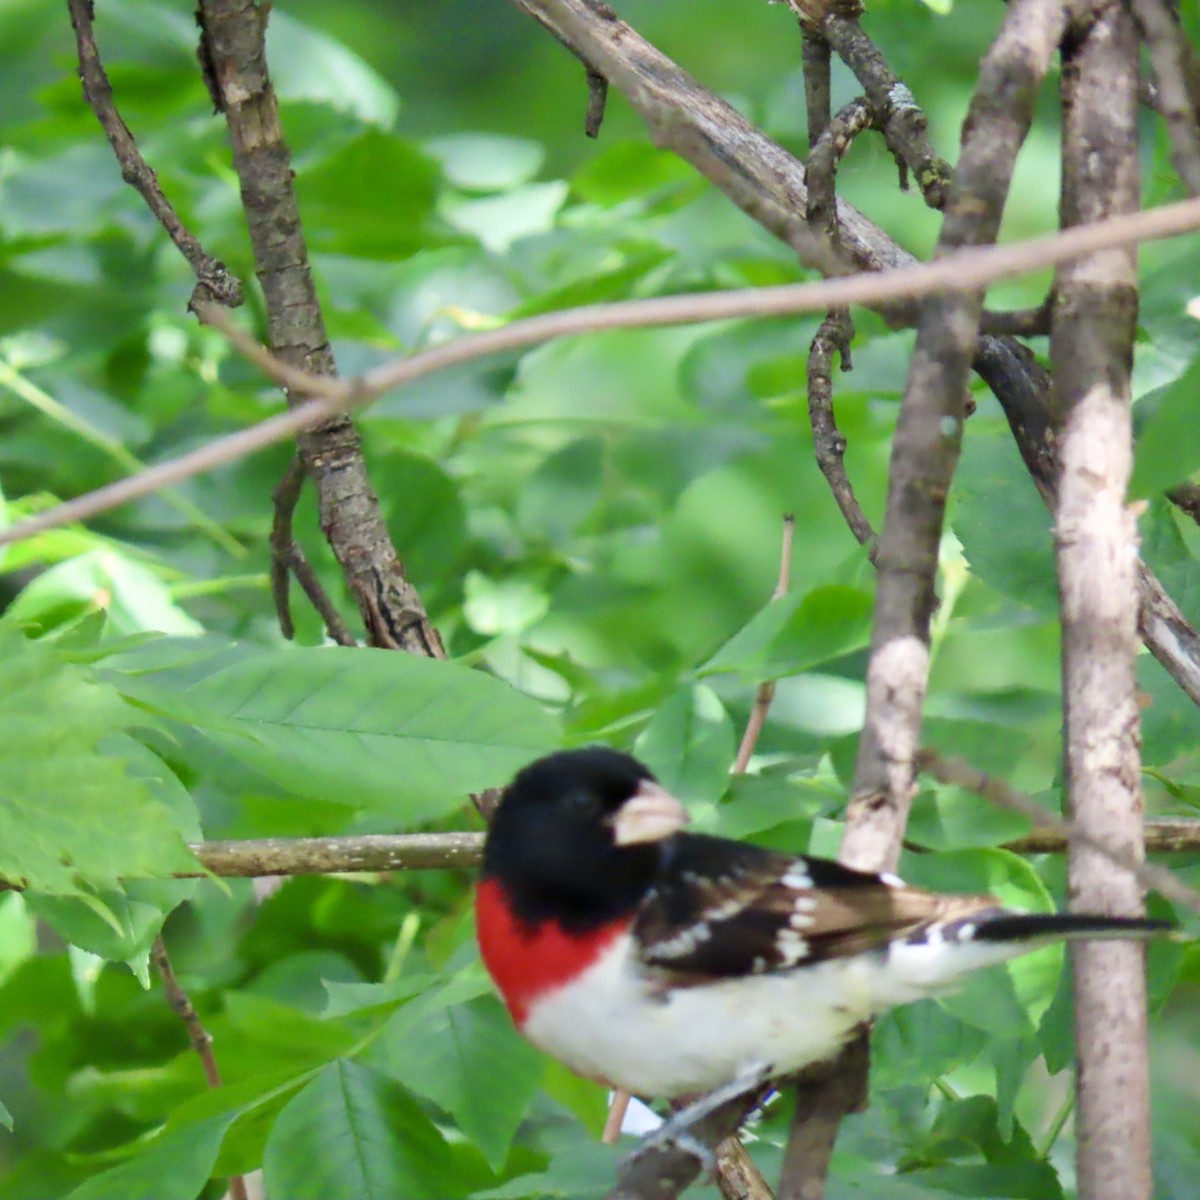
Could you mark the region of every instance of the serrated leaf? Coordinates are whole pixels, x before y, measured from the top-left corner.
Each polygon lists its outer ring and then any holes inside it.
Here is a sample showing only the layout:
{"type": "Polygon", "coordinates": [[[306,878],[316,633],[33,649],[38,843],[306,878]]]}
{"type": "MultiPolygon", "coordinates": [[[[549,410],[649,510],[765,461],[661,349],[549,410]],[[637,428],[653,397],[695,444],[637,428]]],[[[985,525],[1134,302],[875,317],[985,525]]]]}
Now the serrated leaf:
{"type": "Polygon", "coordinates": [[[120,731],[135,718],[113,687],[98,681],[83,668],[62,661],[51,645],[26,640],[9,625],[0,625],[0,877],[34,890],[57,895],[80,894],[83,890],[115,888],[122,879],[170,875],[172,871],[194,869],[197,863],[186,848],[166,807],[129,773],[120,757],[100,751],[103,739],[120,731]]]}
{"type": "Polygon", "coordinates": [[[265,1189],[272,1200],[450,1200],[468,1194],[473,1184],[452,1149],[405,1089],[386,1076],[350,1061],[340,1060],[328,1065],[282,1110],[268,1138],[263,1161],[265,1189]],[[319,1148],[320,1153],[296,1153],[299,1147],[319,1148]]]}
{"type": "Polygon", "coordinates": [[[520,766],[559,743],[557,725],[541,706],[495,677],[448,662],[395,652],[341,648],[256,651],[246,646],[243,658],[175,693],[161,688],[156,696],[164,711],[194,725],[230,754],[291,791],[320,800],[390,810],[401,828],[446,814],[470,792],[505,783],[520,766]]]}
{"type": "Polygon", "coordinates": [[[536,1089],[543,1062],[535,1050],[517,1035],[508,1016],[496,999],[488,995],[465,1003],[439,1008],[391,1033],[386,1058],[374,1058],[374,1063],[417,1093],[430,1099],[453,1116],[461,1129],[480,1147],[492,1168],[499,1170],[536,1089]]]}

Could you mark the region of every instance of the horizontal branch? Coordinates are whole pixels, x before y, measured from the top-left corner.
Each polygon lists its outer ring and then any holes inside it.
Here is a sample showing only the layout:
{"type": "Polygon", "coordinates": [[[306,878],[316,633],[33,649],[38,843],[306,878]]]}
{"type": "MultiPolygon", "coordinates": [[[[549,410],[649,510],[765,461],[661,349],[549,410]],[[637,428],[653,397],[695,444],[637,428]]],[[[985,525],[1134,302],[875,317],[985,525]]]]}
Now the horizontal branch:
{"type": "MultiPolygon", "coordinates": [[[[335,837],[276,838],[203,842],[190,847],[209,874],[222,877],[248,877],[375,872],[414,869],[473,867],[482,860],[483,833],[443,833],[437,834],[367,835],[335,837]]],[[[197,869],[193,876],[202,877],[206,871],[197,869]]]]}
{"type": "MultiPolygon", "coordinates": [[[[209,874],[222,877],[359,873],[417,869],[470,868],[481,861],[484,834],[465,832],[459,833],[379,835],[215,841],[196,844],[191,847],[209,874]]],[[[1200,852],[1200,819],[1165,819],[1146,823],[1145,844],[1147,853],[1200,852]]],[[[1005,843],[1004,848],[1017,853],[1064,853],[1068,836],[1057,828],[1040,829],[1005,843]]],[[[193,875],[202,876],[205,872],[198,869],[193,875]]]]}
{"type": "Polygon", "coordinates": [[[1170,900],[1200,913],[1200,892],[1184,883],[1162,866],[1146,862],[1125,848],[1093,835],[1077,823],[1064,820],[1045,809],[1030,796],[1012,787],[1006,780],[979,770],[963,759],[943,756],[931,749],[922,749],[917,756],[918,768],[943,783],[963,787],[1001,808],[1019,813],[1047,832],[1053,832],[1075,847],[1082,846],[1102,856],[1134,877],[1144,889],[1156,891],[1170,900]]]}
{"type": "Polygon", "coordinates": [[[933,262],[817,282],[633,300],[579,307],[523,319],[499,328],[471,334],[402,359],[387,362],[355,379],[341,380],[312,375],[280,362],[234,325],[226,312],[215,306],[197,306],[203,319],[221,330],[235,346],[278,384],[314,398],[251,427],[212,441],[191,452],[67,502],[0,531],[0,545],[20,541],[47,530],[90,517],[245,456],[311,428],[332,415],[352,410],[388,391],[434,373],[491,355],[521,349],[562,337],[616,329],[660,327],[728,319],[785,315],[855,305],[876,307],[900,300],[981,289],[994,282],[1053,266],[1095,251],[1176,236],[1200,228],[1200,200],[1193,199],[1011,244],[962,250],[933,262]]]}

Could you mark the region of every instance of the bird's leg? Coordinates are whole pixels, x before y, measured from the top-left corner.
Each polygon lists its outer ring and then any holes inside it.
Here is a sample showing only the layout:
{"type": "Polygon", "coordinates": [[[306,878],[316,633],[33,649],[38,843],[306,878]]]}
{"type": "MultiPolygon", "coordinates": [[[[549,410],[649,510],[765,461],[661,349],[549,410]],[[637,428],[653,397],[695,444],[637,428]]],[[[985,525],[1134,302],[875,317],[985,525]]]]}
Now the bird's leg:
{"type": "Polygon", "coordinates": [[[703,1171],[710,1172],[716,1168],[715,1152],[692,1131],[702,1121],[733,1100],[759,1092],[773,1075],[773,1067],[760,1063],[744,1071],[727,1084],[701,1096],[677,1111],[654,1131],[646,1135],[639,1146],[629,1157],[628,1163],[643,1155],[676,1146],[698,1161],[703,1171]]]}

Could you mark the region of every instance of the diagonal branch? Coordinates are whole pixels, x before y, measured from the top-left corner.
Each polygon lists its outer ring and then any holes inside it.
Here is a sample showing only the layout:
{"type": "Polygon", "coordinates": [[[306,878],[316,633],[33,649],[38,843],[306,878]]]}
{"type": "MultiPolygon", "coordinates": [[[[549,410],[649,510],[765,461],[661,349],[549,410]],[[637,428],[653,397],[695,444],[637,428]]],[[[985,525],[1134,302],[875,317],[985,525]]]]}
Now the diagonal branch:
{"type": "Polygon", "coordinates": [[[96,115],[113,149],[125,181],[135,188],[191,267],[201,288],[194,298],[198,300],[210,299],[228,307],[241,306],[244,298],[241,282],[229,273],[224,263],[207,253],[196,238],[184,225],[162,191],[154,171],[145,161],[132,134],[116,107],[111,86],[96,44],[93,27],[94,9],[92,0],[68,0],[68,7],[76,38],[80,75],[85,99],[96,115]]]}
{"type": "MultiPolygon", "coordinates": [[[[643,328],[755,316],[775,316],[859,304],[883,310],[919,297],[977,288],[1100,249],[1175,236],[1200,228],[1200,200],[1188,200],[1101,223],[1001,246],[972,248],[930,263],[917,264],[891,244],[900,265],[818,282],[651,298],[585,306],[521,319],[501,328],[474,333],[374,368],[363,376],[342,380],[311,374],[274,357],[216,306],[200,307],[203,320],[219,329],[233,345],[271,378],[314,399],[261,422],[0,530],[0,546],[101,513],[292,437],[331,416],[364,405],[385,392],[466,362],[568,336],[621,328],[643,328]]],[[[1025,349],[1009,339],[985,338],[975,362],[976,369],[1027,387],[1034,407],[1039,393],[1024,362],[1025,349]]],[[[840,231],[845,245],[847,205],[838,200],[840,231]]]]}

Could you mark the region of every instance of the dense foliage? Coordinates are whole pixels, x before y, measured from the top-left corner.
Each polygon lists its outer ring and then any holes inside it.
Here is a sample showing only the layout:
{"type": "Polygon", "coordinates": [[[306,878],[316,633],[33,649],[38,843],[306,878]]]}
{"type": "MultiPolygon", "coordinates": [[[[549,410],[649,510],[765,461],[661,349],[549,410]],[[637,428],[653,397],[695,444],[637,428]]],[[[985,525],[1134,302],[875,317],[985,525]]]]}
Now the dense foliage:
{"type": "MultiPolygon", "coordinates": [[[[455,662],[323,646],[320,619],[297,598],[298,648],[284,646],[267,586],[270,496],[291,451],[272,449],[90,523],[0,549],[0,877],[28,891],[0,893],[0,1200],[182,1200],[223,1194],[225,1176],[261,1168],[270,1199],[587,1197],[611,1184],[613,1151],[597,1142],[605,1094],[538,1056],[514,1035],[476,960],[464,871],[291,879],[263,900],[246,881],[164,878],[196,867],[185,841],[483,827],[465,798],[552,745],[600,740],[635,749],[691,806],[698,827],[794,850],[835,853],[862,710],[874,575],[815,469],[802,389],[816,316],[588,336],[434,375],[377,402],[360,418],[369,470],[406,568],[455,662]],[[225,1086],[209,1090],[186,1034],[151,975],[149,949],[163,925],[175,968],[212,1035],[225,1086]],[[779,685],[751,773],[729,783],[736,742],[762,679],[779,685]],[[784,511],[798,520],[792,593],[771,603],[784,511]]],[[[267,39],[321,295],[342,373],[514,317],[593,301],[801,279],[796,258],[643,136],[617,99],[598,145],[582,142],[583,74],[507,6],[296,5],[277,5],[267,39]],[[431,63],[458,64],[444,95],[431,63]],[[402,111],[407,66],[421,103],[402,111]]],[[[259,419],[278,407],[279,393],[185,312],[190,273],[120,174],[78,87],[65,11],[18,2],[0,9],[4,99],[0,177],[0,474],[7,522],[259,419]]],[[[870,1111],[849,1121],[834,1164],[831,1194],[893,1200],[944,1195],[1052,1200],[1072,1196],[1069,996],[1059,950],[1046,950],[879,1023],[870,1111]]],[[[978,392],[945,538],[925,739],[1059,806],[1059,664],[1049,520],[994,401],[978,392]]],[[[122,112],[188,226],[245,281],[254,276],[224,130],[196,69],[191,7],[182,0],[102,0],[96,26],[122,112]]],[[[1194,241],[1146,250],[1137,380],[1143,553],[1193,621],[1200,620],[1200,531],[1159,496],[1198,468],[1194,241]]],[[[1001,849],[1028,824],[955,788],[926,785],[915,802],[903,873],[930,887],[990,891],[1034,909],[1063,904],[1063,862],[1001,849]]],[[[778,9],[730,13],[691,0],[685,31],[661,11],[646,26],[786,143],[802,148],[798,58],[778,9]]],[[[1152,948],[1157,1196],[1191,1198],[1200,1150],[1195,1011],[1200,954],[1168,944],[1152,948]]],[[[912,0],[880,5],[875,27],[949,146],[997,5],[937,16],[912,0]]],[[[858,313],[852,372],[834,377],[849,471],[868,516],[881,515],[888,451],[912,336],[858,313]]],[[[1147,655],[1143,665],[1145,784],[1150,815],[1194,815],[1200,788],[1195,709],[1147,655]]],[[[868,141],[846,163],[846,194],[917,251],[935,226],[916,194],[897,204],[891,159],[868,141]]],[[[1046,229],[1056,204],[1055,148],[1034,130],[1005,233],[1046,229]]],[[[306,500],[297,525],[326,586],[346,615],[353,609],[306,500]]],[[[1174,197],[1165,151],[1147,120],[1146,191],[1155,201],[1174,197]]],[[[777,1167],[786,1105],[769,1107],[752,1148],[768,1174],[777,1167]]],[[[996,303],[1036,301],[1037,279],[995,290],[996,303]]],[[[1200,881],[1200,856],[1169,864],[1200,881]]]]}

